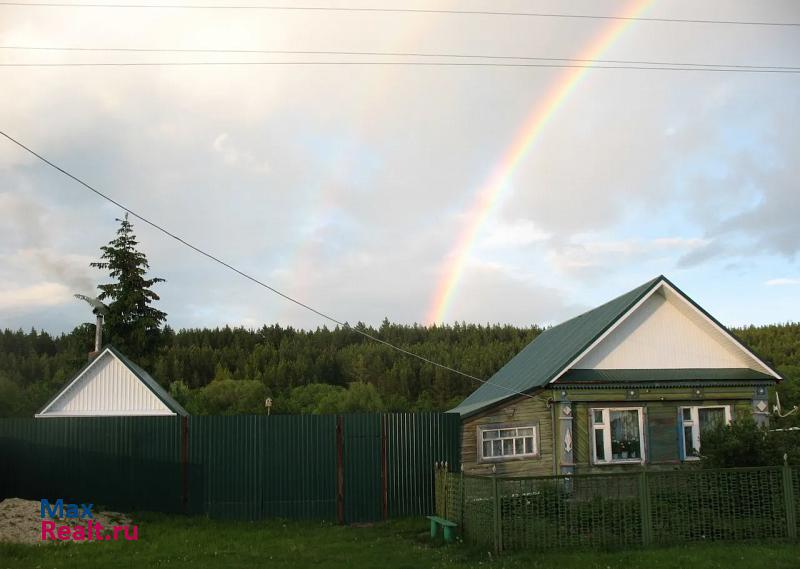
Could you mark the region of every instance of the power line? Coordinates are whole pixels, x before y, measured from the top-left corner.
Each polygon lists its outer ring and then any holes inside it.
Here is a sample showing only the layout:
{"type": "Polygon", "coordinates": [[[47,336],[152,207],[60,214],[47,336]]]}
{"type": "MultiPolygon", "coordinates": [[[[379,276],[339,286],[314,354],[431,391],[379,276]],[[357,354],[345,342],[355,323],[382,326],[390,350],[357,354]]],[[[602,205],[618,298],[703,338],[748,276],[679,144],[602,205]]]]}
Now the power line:
{"type": "Polygon", "coordinates": [[[583,68],[613,70],[705,72],[795,74],[800,73],[800,68],[764,67],[731,68],[725,67],[686,67],[666,66],[585,64],[469,62],[385,61],[321,61],[190,61],[146,62],[86,62],[64,63],[0,63],[0,67],[40,68],[57,67],[171,67],[182,66],[186,67],[199,66],[371,66],[446,67],[520,68],[583,68]]]}
{"type": "Polygon", "coordinates": [[[430,14],[449,15],[468,15],[571,19],[639,21],[644,22],[755,26],[790,27],[800,27],[800,22],[753,21],[651,17],[634,17],[599,15],[560,13],[477,10],[395,8],[302,6],[272,5],[214,5],[192,4],[156,4],[92,3],[24,2],[10,2],[0,1],[0,6],[78,8],[166,9],[217,10],[256,10],[289,11],[348,12],[430,14]]]}
{"type": "Polygon", "coordinates": [[[342,51],[338,50],[284,50],[266,49],[176,48],[128,48],[106,47],[75,47],[0,45],[0,50],[80,52],[147,53],[194,53],[235,54],[308,55],[363,56],[472,59],[541,61],[548,62],[568,62],[656,66],[707,67],[741,69],[775,69],[800,70],[800,67],[790,66],[755,65],[707,63],[690,63],[673,61],[627,60],[542,57],[514,55],[497,55],[425,52],[342,51]]]}
{"type": "Polygon", "coordinates": [[[19,147],[100,197],[111,203],[165,235],[211,260],[283,298],[313,313],[342,327],[353,331],[371,340],[386,346],[399,352],[445,370],[484,384],[488,384],[505,390],[513,394],[532,398],[532,396],[505,386],[485,380],[432,360],[379,338],[359,328],[355,327],[288,295],[267,284],[214,255],[192,244],[158,224],[132,210],[51,161],[3,131],[0,134],[19,147]]]}

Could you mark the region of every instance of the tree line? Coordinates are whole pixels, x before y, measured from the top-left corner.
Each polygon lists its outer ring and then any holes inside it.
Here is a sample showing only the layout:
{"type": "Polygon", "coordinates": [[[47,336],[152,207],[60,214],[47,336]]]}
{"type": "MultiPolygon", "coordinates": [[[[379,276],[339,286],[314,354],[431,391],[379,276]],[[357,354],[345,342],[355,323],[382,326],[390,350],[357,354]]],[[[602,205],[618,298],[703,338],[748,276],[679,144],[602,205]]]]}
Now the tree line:
{"type": "MultiPolygon", "coordinates": [[[[254,329],[230,328],[172,330],[166,323],[168,315],[152,305],[160,299],[153,286],[166,281],[149,275],[147,256],[138,250],[133,227],[125,215],[114,238],[101,251],[100,260],[90,265],[107,271],[110,282],[98,284],[98,299],[86,299],[105,319],[102,337],[153,375],[191,414],[264,414],[266,398],[272,399],[271,413],[325,413],[371,411],[439,411],[453,408],[479,385],[475,380],[424,362],[364,337],[358,330],[436,362],[478,378],[489,378],[543,330],[537,326],[459,324],[426,326],[393,324],[386,319],[377,329],[359,322],[356,326],[303,330],[275,325],[254,329]]],[[[0,334],[0,416],[31,416],[83,367],[94,344],[95,324],[81,324],[68,333],[53,336],[43,331],[3,330],[0,334]]],[[[734,332],[787,378],[778,388],[785,408],[800,403],[800,323],[735,328],[734,332]]]]}
{"type": "MultiPolygon", "coordinates": [[[[478,386],[475,381],[402,354],[346,328],[302,330],[274,325],[255,330],[240,328],[191,329],[175,331],[165,326],[157,353],[134,359],[194,414],[263,413],[265,398],[272,397],[274,413],[318,413],[346,411],[430,411],[451,408],[478,386]]],[[[84,366],[93,344],[94,325],[84,324],[65,334],[53,336],[43,331],[4,330],[0,334],[0,415],[30,416],[84,366]]],[[[421,355],[480,378],[488,378],[540,332],[539,327],[521,328],[510,326],[463,324],[440,326],[401,325],[385,322],[378,328],[356,325],[370,334],[421,355]]]]}
{"type": "MultiPolygon", "coordinates": [[[[158,351],[136,360],[194,414],[264,413],[264,399],[273,398],[273,413],[316,413],[358,411],[427,411],[451,409],[478,386],[475,381],[409,357],[346,328],[302,330],[274,325],[258,329],[230,328],[172,330],[165,326],[158,351]]],[[[54,336],[42,331],[3,330],[0,334],[0,416],[30,416],[84,366],[93,344],[94,326],[86,323],[65,334],[54,336]]],[[[426,326],[393,324],[385,320],[379,328],[357,325],[370,334],[428,358],[481,378],[488,378],[539,334],[542,328],[467,324],[426,326]]],[[[784,409],[800,403],[800,322],[765,326],[751,326],[731,330],[787,378],[778,387],[784,409]]]]}

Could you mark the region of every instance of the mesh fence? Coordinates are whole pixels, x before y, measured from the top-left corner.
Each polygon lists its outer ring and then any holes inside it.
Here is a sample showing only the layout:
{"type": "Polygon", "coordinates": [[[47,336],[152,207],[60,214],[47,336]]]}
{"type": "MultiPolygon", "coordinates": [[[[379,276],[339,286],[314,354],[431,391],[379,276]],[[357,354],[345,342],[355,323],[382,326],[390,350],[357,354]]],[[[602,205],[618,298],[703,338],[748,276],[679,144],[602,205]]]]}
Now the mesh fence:
{"type": "Polygon", "coordinates": [[[687,541],[781,538],[787,536],[787,519],[783,491],[782,472],[780,468],[739,470],[699,470],[686,474],[681,472],[652,474],[648,476],[653,524],[653,535],[655,543],[673,543],[687,541]]]}
{"type": "Polygon", "coordinates": [[[465,543],[494,547],[496,551],[520,549],[542,550],[562,547],[615,548],[654,544],[674,544],[693,541],[783,539],[796,537],[800,504],[800,468],[771,467],[743,469],[708,470],[697,469],[657,472],[517,478],[478,477],[440,471],[436,477],[437,514],[457,523],[465,543]]]}

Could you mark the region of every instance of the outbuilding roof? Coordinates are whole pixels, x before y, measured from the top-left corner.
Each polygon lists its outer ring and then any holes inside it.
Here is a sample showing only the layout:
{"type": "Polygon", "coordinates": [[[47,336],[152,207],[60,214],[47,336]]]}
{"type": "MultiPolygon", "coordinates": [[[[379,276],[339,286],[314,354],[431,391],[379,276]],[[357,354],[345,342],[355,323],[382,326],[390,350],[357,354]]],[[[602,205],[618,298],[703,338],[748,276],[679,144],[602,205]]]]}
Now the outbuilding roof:
{"type": "MultiPolygon", "coordinates": [[[[661,275],[600,306],[544,331],[452,411],[464,415],[470,415],[508,399],[547,385],[561,376],[574,361],[590,349],[600,338],[658,287],[666,285],[686,301],[757,361],[763,367],[763,371],[769,373],[737,374],[737,378],[744,374],[750,379],[765,379],[773,381],[781,377],[765,364],[718,322],[662,275],[661,275]]],[[[572,380],[585,381],[590,377],[594,380],[609,381],[614,374],[592,373],[581,369],[572,380]]],[[[627,381],[632,378],[631,370],[622,373],[627,381]]],[[[671,376],[675,373],[664,372],[671,376]]]]}
{"type": "MultiPolygon", "coordinates": [[[[92,416],[91,410],[74,413],[66,412],[52,412],[58,405],[59,401],[75,390],[81,388],[81,380],[94,366],[102,365],[106,356],[115,358],[126,368],[173,414],[187,416],[188,412],[147,372],[115,348],[109,345],[104,348],[101,352],[76,373],[72,380],[49,400],[35,416],[39,417],[62,416],[92,416]]],[[[104,410],[96,415],[116,415],[125,414],[124,410],[117,411],[110,413],[104,410]]]]}

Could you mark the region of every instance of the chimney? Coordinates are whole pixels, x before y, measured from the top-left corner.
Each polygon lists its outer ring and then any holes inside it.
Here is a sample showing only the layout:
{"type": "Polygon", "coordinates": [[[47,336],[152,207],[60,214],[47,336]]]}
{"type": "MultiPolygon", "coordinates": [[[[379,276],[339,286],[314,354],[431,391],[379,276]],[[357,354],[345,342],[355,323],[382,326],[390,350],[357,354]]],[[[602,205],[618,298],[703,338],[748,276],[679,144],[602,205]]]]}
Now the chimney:
{"type": "Polygon", "coordinates": [[[96,321],[95,340],[94,351],[90,352],[88,356],[89,361],[91,361],[98,356],[102,348],[102,339],[103,317],[102,313],[96,312],[96,321]]]}

